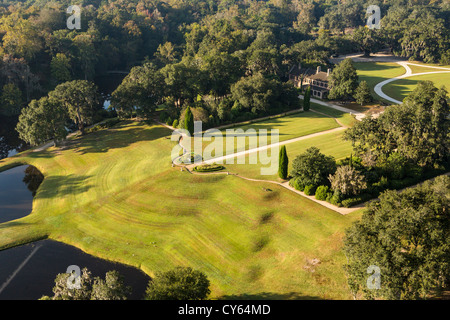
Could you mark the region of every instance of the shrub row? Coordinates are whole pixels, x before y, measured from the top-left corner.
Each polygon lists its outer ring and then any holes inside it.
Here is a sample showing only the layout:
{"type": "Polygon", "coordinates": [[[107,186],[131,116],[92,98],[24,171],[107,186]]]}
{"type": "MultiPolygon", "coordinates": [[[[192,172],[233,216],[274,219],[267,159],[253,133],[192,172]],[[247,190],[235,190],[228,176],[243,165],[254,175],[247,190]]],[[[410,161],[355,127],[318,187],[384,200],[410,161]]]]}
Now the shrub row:
{"type": "Polygon", "coordinates": [[[215,164],[203,164],[205,165],[195,166],[193,170],[197,172],[210,172],[219,171],[225,169],[225,167],[221,165],[215,164]]]}

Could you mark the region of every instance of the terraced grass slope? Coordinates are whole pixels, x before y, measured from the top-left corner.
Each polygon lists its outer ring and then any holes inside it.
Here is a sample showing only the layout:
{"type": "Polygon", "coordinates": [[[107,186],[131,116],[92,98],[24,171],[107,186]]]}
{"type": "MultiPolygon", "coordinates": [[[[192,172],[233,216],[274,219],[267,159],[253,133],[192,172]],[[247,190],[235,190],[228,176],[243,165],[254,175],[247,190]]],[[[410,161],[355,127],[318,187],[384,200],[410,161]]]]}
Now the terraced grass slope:
{"type": "Polygon", "coordinates": [[[244,181],[234,176],[196,176],[172,167],[170,155],[175,143],[169,140],[170,131],[160,126],[131,122],[126,122],[114,128],[71,140],[65,149],[53,148],[40,152],[29,152],[0,162],[0,171],[20,163],[33,164],[44,174],[45,178],[34,200],[32,214],[19,220],[0,224],[0,249],[47,237],[73,245],[93,255],[139,267],[151,276],[156,271],[164,271],[178,265],[190,266],[206,273],[212,284],[212,297],[237,298],[317,298],[344,299],[350,298],[342,265],[346,260],[340,250],[344,230],[358,217],[359,213],[343,216],[280,187],[269,184],[244,181]]]}

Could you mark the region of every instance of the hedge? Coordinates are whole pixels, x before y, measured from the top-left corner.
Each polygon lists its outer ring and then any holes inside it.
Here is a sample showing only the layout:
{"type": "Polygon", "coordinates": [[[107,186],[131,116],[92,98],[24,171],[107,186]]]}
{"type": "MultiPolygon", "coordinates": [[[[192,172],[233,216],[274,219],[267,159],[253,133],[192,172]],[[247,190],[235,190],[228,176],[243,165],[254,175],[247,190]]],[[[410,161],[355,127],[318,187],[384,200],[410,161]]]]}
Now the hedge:
{"type": "Polygon", "coordinates": [[[193,170],[197,172],[210,172],[219,171],[225,169],[225,167],[221,165],[215,164],[209,165],[211,164],[203,164],[205,165],[195,166],[193,170]]]}
{"type": "Polygon", "coordinates": [[[306,187],[305,185],[304,191],[305,195],[309,195],[308,196],[316,194],[315,193],[316,189],[314,185],[307,185],[306,187]]]}
{"type": "Polygon", "coordinates": [[[316,191],[315,193],[315,197],[318,201],[319,200],[325,201],[327,199],[329,191],[329,187],[327,186],[319,186],[316,191]]]}

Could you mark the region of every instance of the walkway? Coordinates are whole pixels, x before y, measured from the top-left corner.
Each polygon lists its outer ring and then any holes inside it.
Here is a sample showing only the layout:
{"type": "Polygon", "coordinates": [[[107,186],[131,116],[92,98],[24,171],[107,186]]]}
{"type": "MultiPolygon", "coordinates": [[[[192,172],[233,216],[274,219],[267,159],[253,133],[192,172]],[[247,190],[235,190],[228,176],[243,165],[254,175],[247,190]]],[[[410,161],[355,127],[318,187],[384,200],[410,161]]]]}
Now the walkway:
{"type": "MultiPolygon", "coordinates": [[[[321,105],[340,111],[347,113],[348,113],[355,116],[356,120],[361,121],[366,115],[363,113],[354,111],[354,110],[340,106],[327,102],[313,98],[311,98],[310,101],[317,104],[321,105]]],[[[299,97],[303,99],[304,96],[303,95],[299,95],[299,97]]]]}
{"type": "Polygon", "coordinates": [[[345,215],[351,213],[364,207],[365,203],[350,208],[338,207],[328,202],[315,199],[315,196],[309,196],[302,192],[294,188],[289,185],[289,181],[281,182],[271,180],[267,180],[255,179],[242,176],[241,175],[228,172],[221,172],[201,173],[193,171],[193,167],[199,164],[193,164],[185,167],[188,172],[192,174],[199,175],[221,175],[219,174],[233,176],[249,181],[261,183],[268,183],[277,185],[287,189],[293,192],[311,200],[340,214],[345,215]]]}
{"type": "Polygon", "coordinates": [[[396,80],[402,79],[414,76],[426,75],[433,74],[446,73],[450,73],[450,68],[439,67],[422,65],[418,64],[411,63],[404,61],[396,62],[405,68],[406,73],[400,76],[385,80],[377,84],[374,88],[375,93],[382,98],[392,102],[395,104],[402,104],[402,101],[397,100],[389,96],[382,91],[382,87],[387,84],[396,80]],[[440,69],[441,71],[437,71],[417,73],[413,73],[409,65],[417,66],[435,69],[440,69]],[[442,70],[447,70],[443,72],[442,70]]]}
{"type": "MultiPolygon", "coordinates": [[[[172,160],[173,165],[180,166],[190,173],[197,175],[231,175],[248,181],[252,181],[262,183],[269,183],[278,185],[295,193],[307,198],[340,214],[345,215],[364,207],[365,203],[349,208],[338,207],[325,201],[318,200],[313,196],[308,196],[303,192],[297,190],[289,185],[289,181],[281,182],[269,180],[254,179],[242,176],[238,174],[227,172],[218,172],[202,173],[196,172],[192,169],[196,166],[204,164],[223,163],[228,159],[232,159],[240,156],[244,156],[253,153],[277,147],[299,141],[315,137],[329,133],[341,131],[346,129],[346,127],[341,125],[341,127],[291,139],[268,145],[223,156],[203,161],[200,163],[179,165],[175,162],[182,156],[180,156],[172,160]]],[[[157,123],[170,129],[175,130],[173,127],[155,120],[157,123]]],[[[183,156],[186,152],[181,143],[183,137],[183,133],[178,143],[184,150],[183,156]]],[[[341,122],[334,118],[339,124],[341,122]]],[[[317,112],[312,110],[310,111],[317,112]]]]}

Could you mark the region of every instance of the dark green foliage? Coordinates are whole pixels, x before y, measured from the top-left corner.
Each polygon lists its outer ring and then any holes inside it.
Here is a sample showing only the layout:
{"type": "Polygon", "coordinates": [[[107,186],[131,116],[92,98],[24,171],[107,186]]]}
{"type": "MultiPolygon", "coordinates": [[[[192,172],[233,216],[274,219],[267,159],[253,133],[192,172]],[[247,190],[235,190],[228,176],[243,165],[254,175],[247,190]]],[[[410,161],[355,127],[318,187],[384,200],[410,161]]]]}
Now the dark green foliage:
{"type": "Polygon", "coordinates": [[[296,178],[292,178],[289,182],[290,186],[291,186],[297,190],[299,191],[303,191],[305,187],[305,185],[299,177],[294,177],[296,178]]]}
{"type": "Polygon", "coordinates": [[[198,166],[194,167],[194,169],[193,170],[197,172],[210,172],[219,171],[225,169],[225,167],[221,165],[215,164],[205,164],[198,166]]]}
{"type": "Polygon", "coordinates": [[[316,190],[315,194],[315,198],[318,200],[326,201],[325,200],[327,199],[329,192],[329,186],[319,186],[316,190]]]}
{"type": "Polygon", "coordinates": [[[368,57],[372,53],[378,52],[378,50],[382,49],[382,38],[381,40],[382,35],[380,30],[374,29],[368,29],[370,28],[360,26],[353,32],[352,39],[359,47],[360,51],[364,51],[364,56],[368,57]]]}
{"type": "Polygon", "coordinates": [[[347,198],[341,201],[342,206],[348,208],[352,207],[359,204],[363,203],[370,200],[374,198],[375,197],[371,194],[365,193],[360,194],[360,195],[349,198],[347,198]]]}
{"type": "MultiPolygon", "coordinates": [[[[111,107],[115,109],[120,117],[123,118],[132,117],[135,112],[140,117],[149,118],[156,108],[158,103],[162,99],[163,85],[162,87],[163,79],[161,72],[160,72],[153,63],[145,63],[144,65],[135,67],[131,69],[130,73],[126,76],[122,82],[112,94],[111,103],[111,107]]],[[[163,121],[167,120],[165,116],[162,120],[163,121]]]]}
{"type": "Polygon", "coordinates": [[[189,267],[176,267],[175,269],[164,272],[157,272],[154,278],[150,281],[146,292],[145,299],[150,300],[205,300],[210,293],[210,282],[205,274],[189,267]]]}
{"type": "Polygon", "coordinates": [[[411,299],[426,298],[430,295],[449,285],[450,273],[450,177],[446,176],[441,176],[432,181],[428,181],[414,188],[407,189],[400,193],[393,191],[387,191],[382,194],[379,201],[371,202],[364,213],[361,221],[355,222],[353,226],[347,231],[344,243],[344,248],[348,261],[346,268],[349,286],[354,294],[361,294],[366,298],[403,299],[411,299]],[[367,288],[366,283],[368,277],[367,268],[371,265],[379,266],[381,274],[381,287],[377,290],[371,290],[367,288]]]}
{"type": "Polygon", "coordinates": [[[450,123],[446,118],[450,112],[445,89],[437,89],[430,80],[419,83],[412,93],[405,99],[402,105],[386,108],[385,112],[376,119],[366,117],[344,133],[344,139],[352,141],[355,151],[363,157],[370,154],[375,163],[381,163],[393,153],[397,153],[414,164],[424,167],[437,167],[449,162],[450,154],[450,146],[449,131],[450,123]]]}
{"type": "Polygon", "coordinates": [[[282,145],[279,152],[279,167],[278,174],[281,179],[287,179],[288,171],[288,164],[289,162],[286,150],[286,146],[282,145]]]}
{"type": "Polygon", "coordinates": [[[95,108],[99,108],[99,99],[100,99],[97,87],[94,83],[83,80],[73,80],[75,81],[66,82],[58,85],[54,90],[49,93],[49,98],[64,107],[67,111],[69,118],[75,123],[82,134],[84,134],[85,125],[92,124],[95,108]]]}
{"type": "Polygon", "coordinates": [[[290,83],[284,83],[276,79],[266,78],[261,72],[249,77],[244,77],[231,86],[232,99],[240,104],[235,106],[241,109],[234,112],[242,113],[243,111],[258,115],[264,115],[273,114],[286,110],[290,110],[299,108],[299,101],[297,92],[294,86],[290,83]]]}
{"type": "Polygon", "coordinates": [[[335,190],[333,194],[329,199],[331,204],[338,206],[342,206],[341,204],[343,197],[342,192],[341,194],[340,190],[335,190]]]}
{"type": "Polygon", "coordinates": [[[190,107],[187,107],[185,112],[184,125],[184,129],[186,129],[192,136],[194,133],[194,117],[191,111],[190,107]]]}
{"type": "Polygon", "coordinates": [[[28,106],[22,110],[16,129],[19,133],[21,139],[32,145],[37,145],[54,139],[55,143],[63,139],[67,136],[67,132],[65,128],[66,121],[68,120],[68,112],[60,102],[55,99],[44,97],[39,100],[32,100],[28,106]]]}
{"type": "Polygon", "coordinates": [[[357,103],[361,105],[363,105],[369,103],[373,101],[373,98],[371,94],[370,89],[366,81],[361,81],[355,91],[354,97],[357,103]]]}
{"type": "Polygon", "coordinates": [[[291,176],[300,178],[303,185],[312,185],[316,187],[320,185],[329,185],[328,176],[336,171],[336,165],[335,161],[333,157],[327,156],[321,153],[319,149],[315,147],[312,147],[308,149],[307,148],[306,152],[300,155],[293,161],[292,165],[292,169],[291,176]]]}
{"type": "Polygon", "coordinates": [[[70,275],[69,273],[58,274],[55,280],[55,286],[53,289],[54,297],[43,296],[40,300],[127,300],[131,292],[131,287],[125,286],[122,276],[115,270],[107,272],[104,279],[97,277],[93,278],[91,272],[86,268],[84,268],[79,278],[80,284],[80,288],[69,288],[68,284],[70,275]]]}
{"type": "Polygon", "coordinates": [[[355,91],[358,86],[358,76],[354,67],[351,59],[345,59],[337,65],[335,69],[332,72],[330,78],[330,84],[332,88],[329,93],[329,99],[346,99],[350,98],[354,95],[355,91]]]}
{"type": "Polygon", "coordinates": [[[23,104],[22,93],[20,89],[16,85],[12,83],[7,83],[3,88],[0,98],[0,115],[11,116],[19,115],[23,104]]]}
{"type": "Polygon", "coordinates": [[[303,191],[304,191],[305,195],[310,196],[310,195],[314,195],[316,190],[316,187],[313,185],[306,185],[303,191]]]}
{"type": "Polygon", "coordinates": [[[311,92],[311,88],[312,87],[308,86],[305,91],[303,102],[303,110],[305,111],[309,111],[310,107],[311,92]]]}

